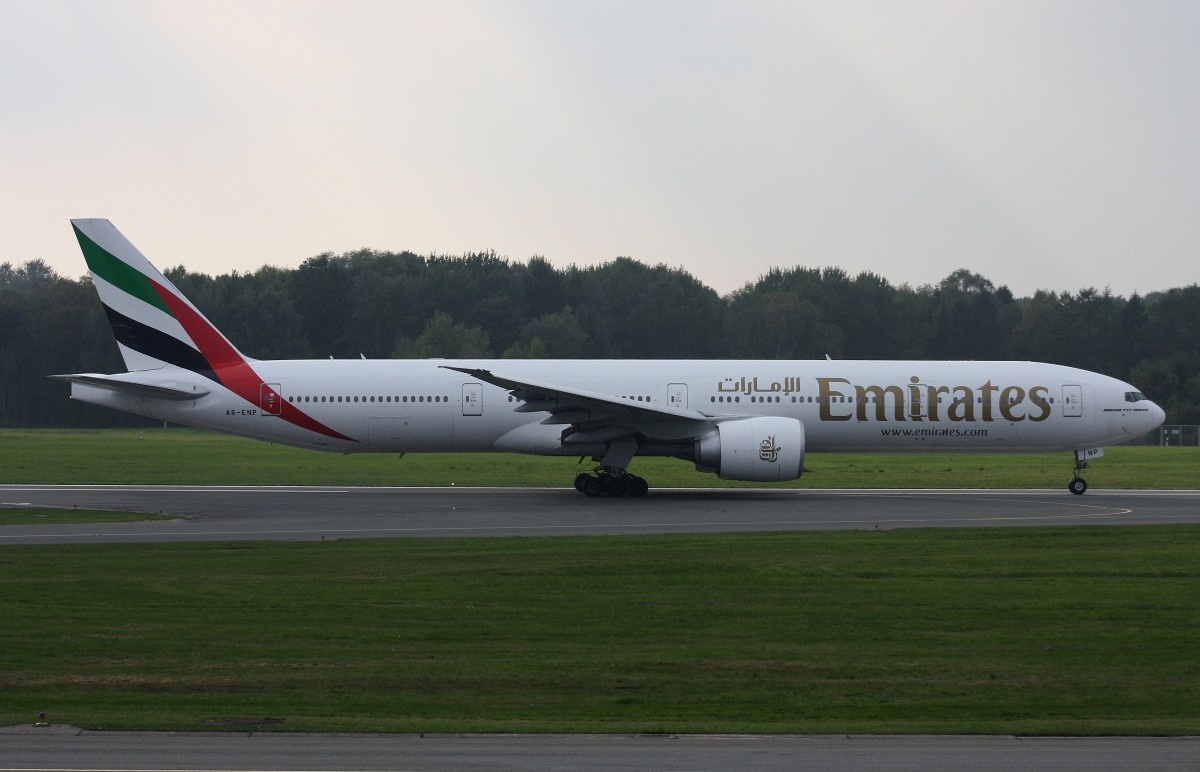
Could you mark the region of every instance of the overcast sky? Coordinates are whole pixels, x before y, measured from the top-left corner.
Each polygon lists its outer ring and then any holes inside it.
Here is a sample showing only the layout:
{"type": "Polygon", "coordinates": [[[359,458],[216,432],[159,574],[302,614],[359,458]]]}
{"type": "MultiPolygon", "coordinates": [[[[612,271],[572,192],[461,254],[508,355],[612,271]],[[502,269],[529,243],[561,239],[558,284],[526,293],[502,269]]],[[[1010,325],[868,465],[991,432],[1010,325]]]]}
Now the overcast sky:
{"type": "Polygon", "coordinates": [[[361,248],[448,254],[491,249],[518,262],[540,254],[557,266],[602,263],[620,255],[683,268],[724,295],[774,267],[838,265],[852,274],[869,269],[900,285],[934,283],[965,266],[1020,294],[1095,286],[1126,295],[1200,282],[1200,2],[659,2],[652,0],[577,2],[55,2],[0,1],[0,263],[41,258],[69,277],[86,270],[67,222],[70,217],[110,218],[155,264],[213,273],[298,264],[310,255],[361,248]]]}

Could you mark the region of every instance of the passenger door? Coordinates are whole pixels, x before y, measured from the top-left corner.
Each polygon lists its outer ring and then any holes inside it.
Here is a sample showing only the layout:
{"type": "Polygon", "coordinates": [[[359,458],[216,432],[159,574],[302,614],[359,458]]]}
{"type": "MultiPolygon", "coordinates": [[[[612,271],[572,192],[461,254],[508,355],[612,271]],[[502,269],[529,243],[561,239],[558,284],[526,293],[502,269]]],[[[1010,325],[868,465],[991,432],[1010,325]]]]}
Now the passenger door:
{"type": "Polygon", "coordinates": [[[482,416],[482,386],[478,383],[464,383],[462,386],[462,412],[463,416],[482,416]]]}
{"type": "Polygon", "coordinates": [[[1082,402],[1082,389],[1080,385],[1064,385],[1062,392],[1062,415],[1065,417],[1081,417],[1083,413],[1082,402]]]}

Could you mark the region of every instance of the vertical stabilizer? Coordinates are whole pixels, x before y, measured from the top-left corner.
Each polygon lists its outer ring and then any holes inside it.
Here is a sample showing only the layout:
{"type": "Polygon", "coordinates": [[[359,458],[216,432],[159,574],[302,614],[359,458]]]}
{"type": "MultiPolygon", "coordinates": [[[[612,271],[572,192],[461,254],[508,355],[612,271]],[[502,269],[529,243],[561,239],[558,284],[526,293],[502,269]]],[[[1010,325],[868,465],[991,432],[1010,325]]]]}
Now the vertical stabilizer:
{"type": "Polygon", "coordinates": [[[227,339],[106,219],[73,219],[72,225],[116,338],[127,369],[133,371],[156,369],[168,364],[183,368],[216,380],[214,373],[221,368],[243,364],[246,360],[227,339]]]}
{"type": "Polygon", "coordinates": [[[88,386],[162,400],[198,399],[210,393],[194,386],[179,390],[172,381],[163,382],[158,373],[144,372],[174,367],[194,372],[221,386],[268,415],[279,416],[290,423],[330,438],[358,442],[309,416],[279,394],[274,385],[265,383],[253,366],[107,219],[76,219],[71,222],[128,370],[140,376],[121,378],[92,374],[77,374],[60,377],[88,386]]]}

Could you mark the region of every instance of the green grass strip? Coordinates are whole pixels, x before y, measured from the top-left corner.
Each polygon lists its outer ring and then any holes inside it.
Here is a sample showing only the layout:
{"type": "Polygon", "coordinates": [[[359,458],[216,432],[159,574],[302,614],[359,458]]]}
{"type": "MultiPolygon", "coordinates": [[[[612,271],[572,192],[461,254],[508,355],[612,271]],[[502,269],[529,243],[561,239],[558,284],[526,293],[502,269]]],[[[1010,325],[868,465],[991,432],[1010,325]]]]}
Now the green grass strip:
{"type": "Polygon", "coordinates": [[[285,543],[6,546],[0,552],[0,723],[27,723],[44,709],[51,721],[97,728],[188,729],[261,725],[290,730],[570,732],[858,732],[1076,734],[1200,734],[1200,571],[1197,526],[1088,527],[630,537],[368,540],[285,543]]]}
{"type": "MultiPolygon", "coordinates": [[[[156,428],[143,430],[0,430],[0,483],[199,484],[470,486],[570,486],[576,471],[593,467],[589,461],[580,467],[575,458],[553,458],[504,454],[412,454],[405,456],[369,454],[339,455],[275,445],[197,430],[156,428]]],[[[781,487],[818,488],[1064,488],[1072,473],[1072,454],[911,454],[808,454],[803,478],[781,487]]],[[[1112,447],[1085,475],[1093,488],[1196,488],[1200,483],[1200,448],[1112,447]]],[[[696,472],[691,464],[677,459],[635,458],[630,469],[649,480],[652,487],[763,487],[752,483],[719,480],[715,475],[696,472]]]]}

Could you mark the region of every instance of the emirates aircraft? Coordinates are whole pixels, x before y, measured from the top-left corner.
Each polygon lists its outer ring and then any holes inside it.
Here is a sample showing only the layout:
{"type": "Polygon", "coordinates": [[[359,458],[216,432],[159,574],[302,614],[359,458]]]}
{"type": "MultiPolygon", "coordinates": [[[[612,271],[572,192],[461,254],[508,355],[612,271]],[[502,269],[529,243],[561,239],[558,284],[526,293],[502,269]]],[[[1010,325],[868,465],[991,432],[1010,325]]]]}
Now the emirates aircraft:
{"type": "Polygon", "coordinates": [[[294,446],[341,453],[504,452],[589,458],[596,464],[575,477],[575,487],[589,496],[646,495],[648,482],[627,470],[637,456],[675,456],[728,480],[779,482],[800,478],[806,451],[1071,452],[1075,466],[1068,490],[1081,495],[1088,486],[1078,474],[1109,445],[1133,438],[1161,425],[1165,413],[1130,384],[1100,374],[1058,365],[1009,361],[550,360],[254,360],[242,354],[106,219],[78,219],[71,221],[128,372],[115,374],[85,373],[51,376],[72,382],[72,398],[165,421],[294,446]]]}

